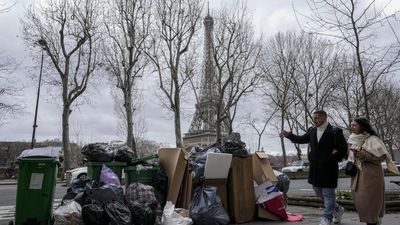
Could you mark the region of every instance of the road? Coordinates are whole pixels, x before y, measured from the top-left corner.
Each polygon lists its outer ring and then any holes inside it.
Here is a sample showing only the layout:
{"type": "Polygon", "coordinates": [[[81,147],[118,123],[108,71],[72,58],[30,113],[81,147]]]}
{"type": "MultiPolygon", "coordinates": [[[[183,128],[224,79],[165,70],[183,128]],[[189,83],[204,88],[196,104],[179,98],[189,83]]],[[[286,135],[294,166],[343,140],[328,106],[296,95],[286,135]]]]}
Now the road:
{"type": "MultiPolygon", "coordinates": [[[[13,213],[15,208],[16,192],[16,185],[0,185],[0,225],[7,225],[9,221],[13,219],[13,213]]],[[[290,188],[288,194],[289,197],[293,196],[311,196],[315,194],[310,186],[305,179],[292,179],[290,182],[290,188]]],[[[400,176],[391,176],[389,177],[385,177],[385,187],[387,192],[396,191],[400,191],[400,186],[389,182],[392,180],[400,180],[400,176]]],[[[55,204],[59,203],[66,192],[67,188],[61,184],[57,184],[55,192],[55,204]]],[[[343,190],[349,190],[350,182],[350,178],[339,178],[338,185],[338,189],[343,190]]]]}

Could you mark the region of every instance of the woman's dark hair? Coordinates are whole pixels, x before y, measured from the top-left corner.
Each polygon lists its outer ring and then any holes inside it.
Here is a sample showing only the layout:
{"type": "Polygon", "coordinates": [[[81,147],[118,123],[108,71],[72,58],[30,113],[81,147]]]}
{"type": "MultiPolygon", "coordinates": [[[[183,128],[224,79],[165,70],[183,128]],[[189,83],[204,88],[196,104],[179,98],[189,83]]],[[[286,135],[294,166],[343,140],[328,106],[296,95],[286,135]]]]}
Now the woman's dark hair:
{"type": "Polygon", "coordinates": [[[360,127],[361,134],[363,132],[369,133],[367,134],[378,136],[376,131],[372,128],[372,126],[368,120],[366,118],[362,117],[359,117],[354,119],[354,120],[360,127]]]}

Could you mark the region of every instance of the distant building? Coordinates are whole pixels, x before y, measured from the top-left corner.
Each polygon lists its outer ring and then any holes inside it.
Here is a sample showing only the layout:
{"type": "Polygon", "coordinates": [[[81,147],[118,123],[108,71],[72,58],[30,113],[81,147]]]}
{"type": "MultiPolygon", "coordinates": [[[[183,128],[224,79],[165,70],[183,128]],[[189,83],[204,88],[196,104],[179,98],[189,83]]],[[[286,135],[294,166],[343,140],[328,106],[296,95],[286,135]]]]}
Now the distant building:
{"type": "MultiPolygon", "coordinates": [[[[11,162],[15,162],[23,150],[30,149],[31,147],[31,142],[0,142],[0,167],[7,167],[11,162]]],[[[77,144],[73,143],[70,144],[70,145],[73,152],[73,160],[75,165],[72,166],[76,166],[80,164],[81,164],[82,155],[80,153],[80,149],[81,149],[77,144]]],[[[42,147],[53,146],[62,146],[62,143],[59,141],[45,141],[43,142],[37,142],[35,145],[36,148],[42,147]]]]}
{"type": "MultiPolygon", "coordinates": [[[[11,162],[15,162],[23,150],[28,149],[32,146],[30,142],[0,142],[0,167],[4,167],[9,165],[11,162]]],[[[42,143],[36,143],[37,148],[38,147],[43,147],[42,143]]]]}

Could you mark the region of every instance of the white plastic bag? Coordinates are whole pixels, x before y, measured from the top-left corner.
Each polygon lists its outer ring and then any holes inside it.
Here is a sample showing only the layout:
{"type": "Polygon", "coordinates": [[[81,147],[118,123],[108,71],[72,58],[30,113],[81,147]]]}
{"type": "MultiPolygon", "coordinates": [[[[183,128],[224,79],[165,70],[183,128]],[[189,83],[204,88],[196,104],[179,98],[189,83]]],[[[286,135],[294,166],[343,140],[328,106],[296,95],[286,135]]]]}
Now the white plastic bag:
{"type": "Polygon", "coordinates": [[[66,204],[58,207],[53,213],[54,221],[54,225],[78,225],[83,224],[81,213],[81,205],[75,201],[71,201],[66,204]]]}
{"type": "Polygon", "coordinates": [[[276,197],[283,195],[283,193],[278,190],[278,188],[270,181],[268,180],[266,181],[260,185],[254,187],[256,203],[259,204],[261,204],[276,197]]]}
{"type": "Polygon", "coordinates": [[[164,208],[161,223],[163,225],[192,225],[193,222],[191,218],[187,217],[183,217],[183,216],[175,212],[175,207],[172,203],[171,201],[167,201],[167,202],[164,208]]]}

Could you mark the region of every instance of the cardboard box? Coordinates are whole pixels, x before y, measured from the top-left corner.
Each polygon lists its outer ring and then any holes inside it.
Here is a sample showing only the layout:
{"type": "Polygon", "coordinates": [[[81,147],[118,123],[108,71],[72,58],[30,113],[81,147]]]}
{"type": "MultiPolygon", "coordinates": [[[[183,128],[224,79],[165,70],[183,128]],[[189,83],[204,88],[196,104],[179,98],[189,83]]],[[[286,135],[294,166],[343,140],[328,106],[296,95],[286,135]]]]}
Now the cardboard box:
{"type": "Polygon", "coordinates": [[[228,180],[228,211],[231,218],[231,222],[238,223],[243,223],[251,221],[254,219],[256,209],[255,198],[253,183],[253,175],[252,177],[253,170],[252,157],[245,158],[237,157],[233,157],[228,180]]]}
{"type": "Polygon", "coordinates": [[[167,201],[171,201],[175,205],[176,205],[178,198],[179,193],[181,188],[182,182],[187,164],[187,153],[183,150],[179,148],[163,148],[159,150],[159,161],[161,166],[165,169],[168,180],[168,188],[167,201]]]}
{"type": "Polygon", "coordinates": [[[190,172],[189,165],[188,163],[185,169],[184,176],[182,182],[181,190],[178,198],[177,207],[187,209],[189,209],[189,205],[191,200],[193,187],[193,179],[191,174],[190,172]]]}
{"type": "Polygon", "coordinates": [[[210,152],[212,153],[208,153],[207,158],[205,165],[204,174],[205,179],[227,179],[228,177],[229,171],[231,164],[232,158],[232,154],[220,153],[216,153],[210,152]]]}
{"type": "Polygon", "coordinates": [[[268,180],[269,180],[274,184],[275,184],[279,181],[274,173],[269,161],[268,156],[265,152],[256,152],[252,155],[253,165],[253,177],[254,179],[257,183],[259,185],[263,183],[268,180]]]}
{"type": "MultiPolygon", "coordinates": [[[[204,173],[205,179],[201,185],[205,185],[212,186],[217,188],[217,194],[221,199],[221,201],[226,211],[228,211],[227,194],[227,179],[232,158],[232,154],[218,153],[209,153],[206,161],[204,173]]],[[[179,196],[178,205],[182,208],[188,209],[191,200],[193,188],[195,186],[193,178],[189,170],[189,164],[185,170],[182,188],[179,196]]]]}
{"type": "Polygon", "coordinates": [[[232,160],[232,154],[220,153],[208,153],[204,173],[205,179],[204,184],[210,186],[217,187],[217,194],[221,199],[221,201],[226,211],[228,212],[227,193],[227,180],[232,160]]]}
{"type": "MultiPolygon", "coordinates": [[[[259,185],[263,184],[264,182],[268,180],[275,184],[279,181],[278,180],[271,166],[269,161],[268,156],[265,152],[256,152],[252,155],[253,167],[253,177],[255,182],[259,185]]],[[[275,221],[277,220],[281,220],[280,218],[263,207],[257,206],[257,214],[259,218],[262,218],[275,221]]]]}

